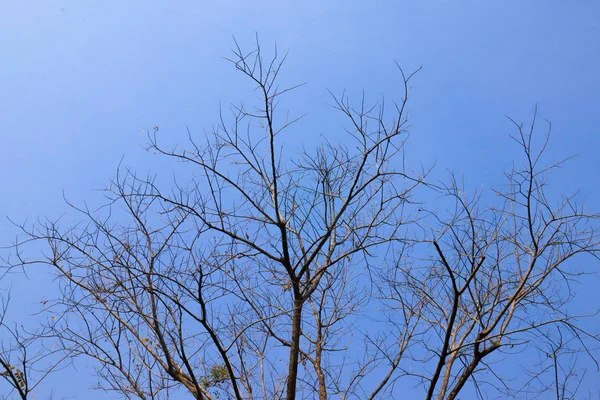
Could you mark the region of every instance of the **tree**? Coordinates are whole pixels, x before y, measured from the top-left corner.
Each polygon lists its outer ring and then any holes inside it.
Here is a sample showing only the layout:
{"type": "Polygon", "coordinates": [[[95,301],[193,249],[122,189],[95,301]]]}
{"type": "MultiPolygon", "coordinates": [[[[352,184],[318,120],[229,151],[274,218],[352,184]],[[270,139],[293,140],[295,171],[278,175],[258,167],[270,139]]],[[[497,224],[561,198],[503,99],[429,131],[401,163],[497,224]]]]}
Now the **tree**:
{"type": "Polygon", "coordinates": [[[407,123],[406,112],[412,76],[399,69],[401,99],[388,108],[383,101],[371,107],[364,98],[355,107],[345,94],[333,97],[333,105],[345,119],[347,140],[336,144],[325,139],[317,149],[288,156],[280,138],[298,120],[278,114],[280,100],[298,86],[280,87],[278,79],[285,57],[266,58],[259,44],[247,54],[236,44],[230,63],[254,84],[258,99],[253,109],[242,104],[222,112],[219,127],[201,138],[190,133],[188,148],[163,146],[157,126],[149,136],[149,150],[189,165],[194,177],[166,188],[153,177],[141,177],[133,171],[120,169],[106,193],[109,203],[98,210],[70,205],[83,216],[83,224],[65,228],[53,221],[22,227],[25,237],[16,247],[17,261],[10,262],[13,268],[51,267],[58,279],[61,295],[44,308],[54,316],[45,327],[69,357],[89,357],[96,362],[100,389],[116,392],[128,398],[157,399],[183,392],[196,399],[385,398],[418,381],[426,398],[454,399],[469,386],[482,398],[492,389],[481,387],[489,380],[497,393],[516,396],[521,392],[501,380],[491,381],[500,352],[510,360],[515,348],[534,352],[547,329],[557,326],[595,360],[598,335],[583,329],[580,316],[567,313],[564,305],[573,297],[560,291],[579,274],[568,261],[579,254],[597,257],[599,238],[596,229],[599,215],[585,212],[572,197],[563,197],[557,206],[545,193],[545,176],[559,164],[540,165],[547,141],[536,151],[533,126],[528,131],[517,123],[515,139],[523,151],[526,165],[507,174],[508,184],[489,208],[480,206],[481,194],[469,197],[454,177],[448,185],[428,181],[428,171],[412,172],[403,168],[407,123]],[[50,250],[37,257],[26,247],[42,243],[50,250]]]}
{"type": "Polygon", "coordinates": [[[65,358],[65,353],[59,349],[45,348],[44,339],[47,333],[43,330],[31,332],[25,330],[23,326],[13,326],[5,321],[10,299],[10,294],[6,297],[0,297],[0,350],[0,381],[2,390],[1,399],[18,398],[24,400],[34,398],[32,394],[38,386],[47,376],[60,367],[65,358]]]}
{"type": "MultiPolygon", "coordinates": [[[[512,355],[545,343],[558,348],[548,330],[561,329],[595,360],[588,343],[598,344],[599,334],[586,331],[578,324],[585,316],[568,312],[566,306],[573,297],[570,284],[586,271],[575,269],[569,260],[584,253],[597,259],[599,236],[596,226],[598,215],[588,213],[574,202],[576,198],[564,196],[556,203],[546,195],[547,174],[562,163],[543,166],[541,160],[550,136],[550,129],[537,151],[533,145],[535,116],[529,130],[514,122],[518,134],[512,137],[524,153],[524,165],[506,174],[507,188],[494,192],[503,202],[484,208],[480,206],[480,195],[467,196],[462,186],[453,178],[450,185],[437,188],[441,194],[450,198],[454,209],[445,215],[437,211],[425,211],[430,215],[422,220],[426,233],[417,245],[425,245],[433,252],[418,266],[399,266],[396,270],[388,271],[386,299],[402,311],[398,316],[408,327],[410,318],[414,319],[415,333],[421,337],[422,354],[435,365],[432,374],[423,376],[428,398],[455,399],[470,379],[481,397],[492,389],[482,388],[478,382],[479,371],[495,371],[491,355],[496,352],[512,355]]],[[[495,389],[507,396],[518,396],[520,392],[499,378],[495,389]]]]}
{"type": "MultiPolygon", "coordinates": [[[[2,300],[2,310],[0,316],[0,327],[4,332],[3,336],[12,337],[12,345],[6,345],[4,339],[0,344],[0,372],[4,385],[8,388],[7,392],[11,395],[15,393],[20,399],[26,399],[32,390],[28,372],[31,370],[28,354],[28,340],[21,335],[18,329],[10,327],[3,321],[7,311],[8,301],[2,300]]],[[[9,397],[2,397],[3,399],[9,397]]]]}

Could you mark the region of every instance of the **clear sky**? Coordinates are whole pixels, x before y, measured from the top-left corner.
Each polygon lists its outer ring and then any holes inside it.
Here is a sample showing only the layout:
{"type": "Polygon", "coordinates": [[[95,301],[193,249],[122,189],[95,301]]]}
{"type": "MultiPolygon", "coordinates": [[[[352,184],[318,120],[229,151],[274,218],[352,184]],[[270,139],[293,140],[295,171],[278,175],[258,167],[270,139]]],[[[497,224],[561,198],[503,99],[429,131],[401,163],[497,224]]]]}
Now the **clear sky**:
{"type": "MultiPolygon", "coordinates": [[[[467,183],[479,187],[497,183],[517,152],[507,135],[513,130],[505,115],[528,122],[537,103],[542,118],[553,122],[554,136],[548,158],[580,154],[559,173],[559,188],[569,192],[580,188],[583,201],[598,210],[600,159],[600,76],[600,1],[518,0],[422,0],[242,1],[124,0],[116,1],[52,0],[4,1],[0,9],[0,188],[0,245],[10,243],[15,232],[4,216],[20,221],[45,216],[55,218],[67,211],[62,194],[74,201],[98,201],[101,194],[90,192],[107,184],[120,160],[142,172],[161,172],[162,160],[148,155],[141,147],[147,142],[142,130],[158,125],[165,141],[178,139],[188,126],[192,132],[200,132],[217,122],[219,102],[227,103],[248,96],[249,86],[222,57],[228,55],[234,34],[241,43],[252,43],[256,31],[265,47],[277,42],[280,49],[291,51],[283,78],[285,83],[308,83],[289,97],[286,106],[296,115],[307,113],[306,117],[291,133],[293,143],[325,135],[333,141],[341,132],[339,121],[330,118],[328,89],[358,97],[363,91],[373,99],[383,95],[393,98],[399,82],[394,61],[407,70],[424,67],[413,83],[409,162],[430,165],[435,162],[440,173],[447,168],[466,176],[467,183]]],[[[34,289],[14,304],[27,309],[38,300],[34,289]]],[[[15,293],[31,287],[31,282],[12,286],[15,293]]]]}

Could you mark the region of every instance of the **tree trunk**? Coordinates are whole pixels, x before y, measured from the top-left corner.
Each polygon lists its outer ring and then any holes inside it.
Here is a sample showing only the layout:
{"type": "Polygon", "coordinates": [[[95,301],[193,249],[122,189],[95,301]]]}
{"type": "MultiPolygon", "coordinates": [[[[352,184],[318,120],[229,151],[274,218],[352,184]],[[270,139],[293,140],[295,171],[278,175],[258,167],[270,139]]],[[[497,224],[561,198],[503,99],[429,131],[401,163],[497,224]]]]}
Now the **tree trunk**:
{"type": "Polygon", "coordinates": [[[286,400],[294,400],[296,396],[296,388],[298,371],[299,355],[300,345],[301,325],[303,302],[299,295],[295,295],[293,312],[291,344],[289,362],[289,368],[287,384],[287,391],[286,400]]]}

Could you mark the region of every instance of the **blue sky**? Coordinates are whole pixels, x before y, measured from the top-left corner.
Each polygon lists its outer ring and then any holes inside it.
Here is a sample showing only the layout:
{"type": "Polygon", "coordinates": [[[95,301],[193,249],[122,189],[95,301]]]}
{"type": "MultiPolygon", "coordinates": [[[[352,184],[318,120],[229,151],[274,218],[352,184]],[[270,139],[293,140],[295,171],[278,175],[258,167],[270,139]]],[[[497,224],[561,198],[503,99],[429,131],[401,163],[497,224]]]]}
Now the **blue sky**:
{"type": "MultiPolygon", "coordinates": [[[[395,62],[408,71],[424,66],[414,81],[410,111],[412,128],[408,157],[412,165],[436,163],[440,178],[446,168],[465,175],[467,184],[478,187],[498,183],[517,151],[507,137],[513,130],[505,115],[528,122],[537,103],[541,119],[552,120],[554,134],[548,159],[576,154],[580,155],[557,174],[557,187],[566,191],[581,189],[583,202],[597,208],[600,137],[600,3],[590,0],[573,2],[549,0],[474,1],[216,1],[33,1],[4,1],[0,10],[0,47],[2,54],[0,81],[0,184],[5,194],[0,197],[0,244],[10,243],[16,233],[4,216],[20,221],[45,216],[55,218],[67,211],[62,194],[75,202],[102,200],[91,189],[102,188],[113,175],[120,160],[142,172],[161,172],[172,168],[143,150],[146,139],[142,131],[157,125],[166,142],[179,140],[187,127],[197,133],[217,122],[219,101],[224,104],[248,97],[250,87],[224,59],[232,45],[232,34],[243,44],[251,44],[257,31],[265,48],[277,42],[280,49],[290,51],[283,79],[286,84],[308,82],[284,104],[295,115],[308,114],[290,133],[289,143],[314,140],[322,133],[334,142],[341,134],[340,120],[332,117],[327,90],[338,93],[347,88],[349,96],[359,97],[364,89],[368,98],[393,97],[400,87],[395,62]]],[[[30,291],[14,304],[28,310],[37,300],[37,291],[30,291]]],[[[16,282],[13,287],[14,295],[33,284],[16,282]]]]}

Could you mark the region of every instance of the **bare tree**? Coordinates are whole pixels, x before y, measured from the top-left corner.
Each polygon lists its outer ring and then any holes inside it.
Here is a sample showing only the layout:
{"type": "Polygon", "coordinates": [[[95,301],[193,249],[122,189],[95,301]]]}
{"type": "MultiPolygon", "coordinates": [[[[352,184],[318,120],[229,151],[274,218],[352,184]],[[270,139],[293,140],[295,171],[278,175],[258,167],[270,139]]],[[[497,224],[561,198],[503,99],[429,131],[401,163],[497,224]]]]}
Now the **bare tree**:
{"type": "Polygon", "coordinates": [[[346,120],[346,139],[339,144],[325,140],[313,151],[291,151],[283,146],[281,138],[298,120],[279,110],[281,99],[298,86],[279,87],[279,75],[286,56],[266,58],[258,42],[254,51],[245,54],[237,44],[230,63],[254,85],[257,98],[255,106],[238,105],[222,111],[219,127],[201,137],[189,133],[187,148],[164,146],[157,126],[149,136],[149,150],[189,165],[194,175],[167,188],[156,180],[120,168],[106,195],[109,203],[98,210],[72,205],[84,218],[80,225],[65,228],[50,220],[33,227],[21,226],[27,238],[17,245],[18,267],[46,264],[56,273],[62,294],[45,308],[53,316],[46,328],[70,356],[95,359],[100,388],[129,398],[158,399],[184,392],[197,399],[389,398],[417,381],[426,399],[457,399],[467,386],[483,399],[490,392],[514,397],[520,392],[502,379],[495,367],[499,354],[510,360],[517,349],[532,352],[543,347],[538,340],[549,326],[556,326],[594,360],[597,333],[585,331],[579,323],[582,317],[568,312],[564,306],[574,296],[564,289],[581,273],[569,261],[577,255],[597,256],[599,239],[596,228],[598,217],[577,205],[573,196],[556,203],[546,195],[545,178],[558,163],[543,167],[540,161],[548,140],[536,151],[533,125],[529,132],[516,123],[516,141],[524,152],[525,165],[507,174],[508,186],[497,194],[489,207],[483,207],[481,194],[469,197],[455,178],[447,185],[426,183],[427,171],[409,172],[403,167],[411,75],[400,70],[400,100],[388,107],[382,101],[370,107],[364,97],[355,107],[345,94],[332,97],[334,106],[346,120]],[[27,245],[45,243],[48,255],[31,259],[27,245]],[[418,203],[415,194],[419,187],[425,194],[418,203]]]}
{"type": "Polygon", "coordinates": [[[10,300],[10,294],[0,299],[0,377],[1,399],[17,398],[25,400],[32,399],[51,398],[51,396],[37,397],[33,394],[44,379],[54,371],[60,368],[66,357],[62,349],[53,349],[45,347],[44,338],[47,333],[43,330],[28,332],[22,325],[12,324],[5,321],[10,300]]]}
{"type": "Polygon", "coordinates": [[[51,308],[61,318],[51,327],[69,353],[91,356],[98,361],[102,388],[141,398],[153,398],[181,386],[197,399],[211,399],[221,394],[238,399],[257,398],[296,398],[297,393],[311,393],[313,389],[326,399],[333,370],[325,364],[329,354],[336,351],[340,331],[350,334],[344,322],[368,296],[355,296],[348,285],[359,276],[350,268],[354,262],[368,265],[370,255],[401,239],[402,209],[422,177],[409,175],[395,167],[400,164],[404,143],[405,107],[408,99],[410,75],[400,81],[403,96],[389,117],[382,103],[370,108],[364,101],[354,109],[345,95],[334,97],[334,106],[348,119],[348,145],[324,143],[314,153],[303,153],[294,161],[283,157],[279,136],[297,120],[283,119],[276,113],[281,97],[296,87],[280,88],[276,82],[285,57],[265,58],[259,45],[247,55],[237,46],[231,63],[254,84],[259,97],[256,107],[232,106],[230,124],[223,112],[220,127],[201,140],[189,134],[190,149],[164,148],[158,141],[157,127],[150,137],[150,150],[189,164],[196,170],[196,179],[167,193],[148,178],[141,179],[131,172],[120,173],[107,193],[111,208],[124,207],[130,224],[113,223],[107,208],[105,214],[78,207],[87,224],[63,231],[54,222],[26,232],[31,241],[48,241],[51,257],[39,260],[21,260],[21,264],[47,263],[58,273],[63,295],[51,308]]]}
{"type": "Polygon", "coordinates": [[[29,369],[28,344],[27,340],[23,339],[18,330],[5,324],[4,319],[7,311],[8,301],[2,300],[2,311],[0,317],[0,326],[4,332],[3,339],[0,343],[1,348],[0,359],[0,375],[3,379],[5,385],[9,387],[8,394],[11,395],[14,393],[21,399],[27,399],[32,390],[29,377],[27,373],[29,369]],[[4,337],[11,337],[12,341],[6,344],[4,337]]]}
{"type": "MultiPolygon", "coordinates": [[[[566,339],[560,328],[556,326],[541,332],[542,336],[539,345],[532,341],[532,345],[536,347],[538,355],[536,362],[531,369],[525,371],[529,378],[518,392],[525,395],[538,396],[545,394],[552,393],[552,397],[561,400],[581,398],[583,396],[576,396],[589,370],[580,366],[578,361],[581,352],[575,338],[566,339]],[[571,347],[574,341],[576,346],[571,347]]],[[[591,395],[587,398],[595,398],[591,395]]]]}
{"type": "Polygon", "coordinates": [[[415,247],[426,247],[423,252],[415,248],[408,265],[399,262],[397,269],[385,271],[384,279],[387,283],[386,301],[402,322],[400,332],[404,334],[412,328],[416,334],[398,337],[401,349],[411,345],[425,367],[416,374],[426,386],[428,399],[455,399],[467,383],[471,382],[478,397],[483,398],[493,392],[502,397],[517,395],[517,387],[511,387],[510,379],[502,377],[495,364],[500,357],[493,357],[499,352],[505,357],[523,354],[534,355],[542,346],[549,345],[556,351],[557,346],[545,332],[554,326],[578,344],[577,349],[587,353],[597,366],[598,332],[584,330],[579,324],[586,316],[567,311],[567,305],[574,295],[570,285],[587,272],[571,263],[573,258],[584,255],[597,259],[600,239],[597,228],[598,214],[590,213],[576,203],[575,198],[562,195],[559,201],[551,200],[546,191],[548,174],[563,162],[543,165],[543,157],[550,135],[550,129],[536,150],[534,141],[535,117],[529,130],[515,122],[517,133],[513,138],[524,153],[524,164],[506,174],[506,189],[494,191],[500,201],[483,208],[480,193],[468,197],[463,186],[454,178],[450,184],[436,188],[446,203],[436,209],[421,209],[427,216],[420,221],[424,234],[415,247]]]}

